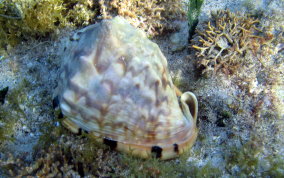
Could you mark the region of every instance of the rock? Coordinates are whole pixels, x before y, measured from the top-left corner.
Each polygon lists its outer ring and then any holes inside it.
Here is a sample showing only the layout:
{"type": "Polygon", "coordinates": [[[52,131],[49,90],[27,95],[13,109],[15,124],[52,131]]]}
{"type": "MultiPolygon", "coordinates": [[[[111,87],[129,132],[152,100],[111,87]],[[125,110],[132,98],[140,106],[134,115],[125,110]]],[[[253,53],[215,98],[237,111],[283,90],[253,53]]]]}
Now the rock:
{"type": "Polygon", "coordinates": [[[171,50],[173,52],[180,51],[187,47],[188,45],[189,31],[188,22],[186,21],[182,21],[178,22],[178,26],[177,24],[179,30],[175,33],[170,36],[171,50]]]}

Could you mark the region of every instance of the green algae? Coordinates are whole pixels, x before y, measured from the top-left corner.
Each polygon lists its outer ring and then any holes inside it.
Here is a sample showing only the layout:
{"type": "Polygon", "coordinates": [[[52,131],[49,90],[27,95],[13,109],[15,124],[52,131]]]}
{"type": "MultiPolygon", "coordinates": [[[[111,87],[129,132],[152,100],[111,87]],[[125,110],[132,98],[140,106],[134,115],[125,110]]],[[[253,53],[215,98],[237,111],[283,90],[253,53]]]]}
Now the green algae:
{"type": "Polygon", "coordinates": [[[0,139],[0,143],[4,143],[4,141],[12,141],[14,140],[12,136],[13,135],[13,131],[15,120],[16,119],[13,115],[12,117],[9,112],[4,111],[2,107],[0,109],[0,139]]]}
{"type": "Polygon", "coordinates": [[[14,132],[14,126],[17,121],[21,118],[26,118],[25,112],[23,111],[22,106],[23,103],[27,102],[27,98],[26,89],[30,87],[32,85],[25,79],[23,79],[21,83],[15,88],[9,90],[5,99],[6,100],[4,104],[0,106],[0,142],[3,143],[7,140],[8,141],[12,141],[14,140],[13,136],[14,132]]]}
{"type": "MultiPolygon", "coordinates": [[[[51,155],[46,157],[39,156],[32,165],[30,165],[31,168],[42,164],[42,160],[46,160],[50,167],[57,166],[60,161],[60,167],[66,164],[74,171],[83,176],[89,175],[98,176],[98,171],[101,175],[113,177],[119,176],[136,177],[190,177],[217,177],[221,175],[221,171],[219,169],[212,167],[210,163],[202,167],[198,167],[193,163],[186,162],[190,154],[189,152],[183,154],[177,159],[167,161],[163,161],[154,158],[146,159],[137,158],[129,154],[125,154],[114,151],[105,145],[97,141],[93,135],[84,132],[80,135],[75,135],[73,134],[62,126],[56,124],[62,121],[58,119],[53,120],[53,121],[42,124],[42,134],[37,145],[34,149],[35,154],[39,153],[43,150],[47,150],[43,155],[51,155]],[[79,168],[80,164],[84,164],[83,168],[79,168]],[[63,137],[67,139],[63,143],[62,140],[63,137]],[[50,163],[53,158],[57,160],[52,160],[54,163],[50,163]],[[58,156],[59,153],[62,156],[58,156]],[[64,159],[58,158],[63,157],[64,159]]],[[[35,175],[42,170],[40,168],[33,174],[27,173],[23,175],[35,175]]]]}
{"type": "Polygon", "coordinates": [[[240,148],[234,147],[230,148],[230,152],[228,156],[226,158],[227,165],[226,165],[228,169],[233,167],[237,165],[240,169],[240,170],[237,174],[238,176],[242,176],[249,175],[253,173],[255,173],[255,171],[259,161],[257,156],[260,152],[260,150],[255,144],[255,142],[249,142],[240,148]]]}
{"type": "MultiPolygon", "coordinates": [[[[41,126],[45,129],[44,130],[37,147],[35,147],[35,152],[39,152],[43,150],[47,150],[39,156],[31,166],[30,164],[30,168],[36,168],[36,171],[32,173],[22,172],[23,175],[38,175],[43,169],[39,167],[47,162],[50,167],[58,166],[63,168],[65,164],[71,170],[76,172],[80,175],[89,175],[98,176],[98,171],[101,175],[108,176],[148,177],[219,177],[223,174],[221,169],[212,166],[210,162],[203,166],[198,166],[194,162],[188,162],[187,159],[191,156],[189,152],[182,155],[177,159],[167,161],[163,161],[154,158],[146,159],[137,158],[128,154],[124,154],[113,151],[101,143],[97,142],[91,134],[84,133],[76,136],[63,127],[61,126],[55,126],[55,123],[60,122],[60,120],[55,120],[52,122],[47,122],[41,126]],[[62,142],[62,136],[67,139],[62,142]],[[81,164],[84,164],[83,168],[79,168],[81,164]]],[[[246,143],[242,147],[229,146],[224,154],[226,165],[226,170],[228,170],[229,174],[242,177],[249,175],[257,175],[257,170],[263,170],[260,175],[266,175],[283,176],[283,160],[275,158],[275,156],[265,158],[264,162],[259,160],[259,154],[263,151],[258,139],[254,138],[252,140],[246,143]],[[239,167],[239,172],[232,171],[235,166],[239,167]],[[268,164],[265,169],[260,167],[264,167],[268,164]]],[[[195,155],[200,153],[194,152],[195,155]]]]}
{"type": "Polygon", "coordinates": [[[74,27],[84,25],[88,25],[97,13],[96,6],[98,4],[91,1],[73,0],[69,1],[63,0],[3,0],[0,4],[0,49],[7,49],[19,44],[20,41],[27,41],[40,38],[42,39],[51,35],[56,36],[59,32],[60,29],[67,27],[73,28],[74,27]]]}
{"type": "Polygon", "coordinates": [[[195,30],[198,23],[198,18],[200,14],[201,10],[201,6],[202,6],[204,0],[191,0],[189,1],[188,10],[188,20],[190,29],[189,33],[190,37],[191,40],[192,34],[193,36],[195,30]]]}
{"type": "Polygon", "coordinates": [[[187,88],[188,90],[188,83],[185,81],[177,77],[173,77],[173,83],[176,87],[182,91],[186,90],[187,88]]]}
{"type": "Polygon", "coordinates": [[[264,157],[259,157],[263,151],[263,146],[260,138],[252,137],[251,139],[240,147],[231,146],[227,148],[229,150],[225,155],[226,164],[226,168],[230,173],[232,175],[240,177],[245,177],[249,175],[254,176],[261,176],[284,177],[284,162],[281,158],[276,155],[271,154],[271,155],[264,157]],[[235,166],[240,170],[231,172],[235,166]]]}
{"type": "Polygon", "coordinates": [[[221,117],[222,117],[227,119],[232,117],[232,113],[230,111],[224,110],[220,112],[221,117]]]}
{"type": "Polygon", "coordinates": [[[125,154],[121,156],[121,163],[123,166],[123,171],[127,171],[127,176],[134,177],[174,177],[172,178],[179,177],[216,177],[221,176],[221,171],[217,168],[212,167],[210,163],[209,163],[202,167],[197,166],[192,163],[187,162],[188,154],[181,155],[181,157],[177,159],[167,161],[163,161],[156,159],[152,158],[145,160],[127,155],[125,154]]]}
{"type": "Polygon", "coordinates": [[[269,162],[269,166],[268,169],[264,170],[263,173],[264,176],[277,177],[283,177],[284,175],[284,159],[279,157],[276,157],[272,155],[273,156],[269,156],[266,160],[269,162]]]}

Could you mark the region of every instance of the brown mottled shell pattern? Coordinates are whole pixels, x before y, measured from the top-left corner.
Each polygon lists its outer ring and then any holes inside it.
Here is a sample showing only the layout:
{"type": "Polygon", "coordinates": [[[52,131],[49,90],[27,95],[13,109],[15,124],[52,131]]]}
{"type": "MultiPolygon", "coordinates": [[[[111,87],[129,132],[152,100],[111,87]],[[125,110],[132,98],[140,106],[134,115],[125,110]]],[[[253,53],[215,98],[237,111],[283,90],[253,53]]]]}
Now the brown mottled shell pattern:
{"type": "Polygon", "coordinates": [[[67,50],[63,58],[62,72],[57,90],[61,110],[66,118],[62,123],[74,133],[80,128],[93,134],[100,140],[114,148],[120,151],[127,152],[145,158],[149,157],[153,155],[162,159],[168,159],[176,156],[188,149],[194,142],[197,136],[196,122],[197,108],[197,101],[194,95],[190,92],[183,93],[180,100],[181,110],[174,86],[168,71],[167,62],[158,45],[150,41],[143,32],[129,24],[126,20],[121,17],[117,17],[111,20],[105,20],[97,24],[89,26],[78,33],[79,39],[73,42],[75,44],[67,50]]]}

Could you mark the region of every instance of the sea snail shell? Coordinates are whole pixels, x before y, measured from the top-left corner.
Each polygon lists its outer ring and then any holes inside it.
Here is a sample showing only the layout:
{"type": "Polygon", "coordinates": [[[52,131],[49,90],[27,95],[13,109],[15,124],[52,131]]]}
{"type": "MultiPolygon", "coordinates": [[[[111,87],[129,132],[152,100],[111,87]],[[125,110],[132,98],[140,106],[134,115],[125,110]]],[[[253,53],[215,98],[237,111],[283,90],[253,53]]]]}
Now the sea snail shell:
{"type": "Polygon", "coordinates": [[[152,156],[163,159],[170,159],[182,153],[192,146],[196,139],[197,135],[196,121],[197,117],[197,100],[194,94],[190,92],[183,93],[180,98],[180,109],[178,98],[175,92],[175,89],[168,71],[167,61],[157,45],[149,40],[143,32],[129,24],[126,20],[121,17],[117,17],[111,20],[104,20],[100,23],[90,26],[86,28],[78,34],[80,38],[76,41],[73,41],[73,46],[68,47],[63,59],[62,71],[57,89],[55,93],[59,101],[59,105],[65,118],[62,124],[72,131],[76,133],[81,129],[93,134],[99,140],[117,150],[145,158],[152,156]]]}

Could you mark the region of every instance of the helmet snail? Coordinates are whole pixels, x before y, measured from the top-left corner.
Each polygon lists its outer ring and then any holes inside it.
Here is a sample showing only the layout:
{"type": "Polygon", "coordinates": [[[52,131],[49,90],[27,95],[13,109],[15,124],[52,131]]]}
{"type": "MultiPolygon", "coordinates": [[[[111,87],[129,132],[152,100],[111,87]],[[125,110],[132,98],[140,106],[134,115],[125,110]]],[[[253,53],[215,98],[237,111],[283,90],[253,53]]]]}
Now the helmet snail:
{"type": "Polygon", "coordinates": [[[183,93],[180,97],[180,108],[176,90],[168,71],[167,61],[157,45],[149,40],[143,32],[129,24],[126,20],[121,17],[116,17],[111,20],[105,20],[100,23],[88,27],[78,34],[80,38],[73,42],[73,46],[69,47],[63,57],[63,62],[58,86],[56,90],[55,95],[59,101],[59,105],[65,118],[63,125],[75,133],[78,133],[80,128],[92,134],[99,140],[117,150],[135,155],[144,158],[152,156],[163,159],[169,159],[177,156],[185,151],[192,146],[197,136],[196,120],[197,118],[197,100],[194,94],[190,92],[183,93]]]}

